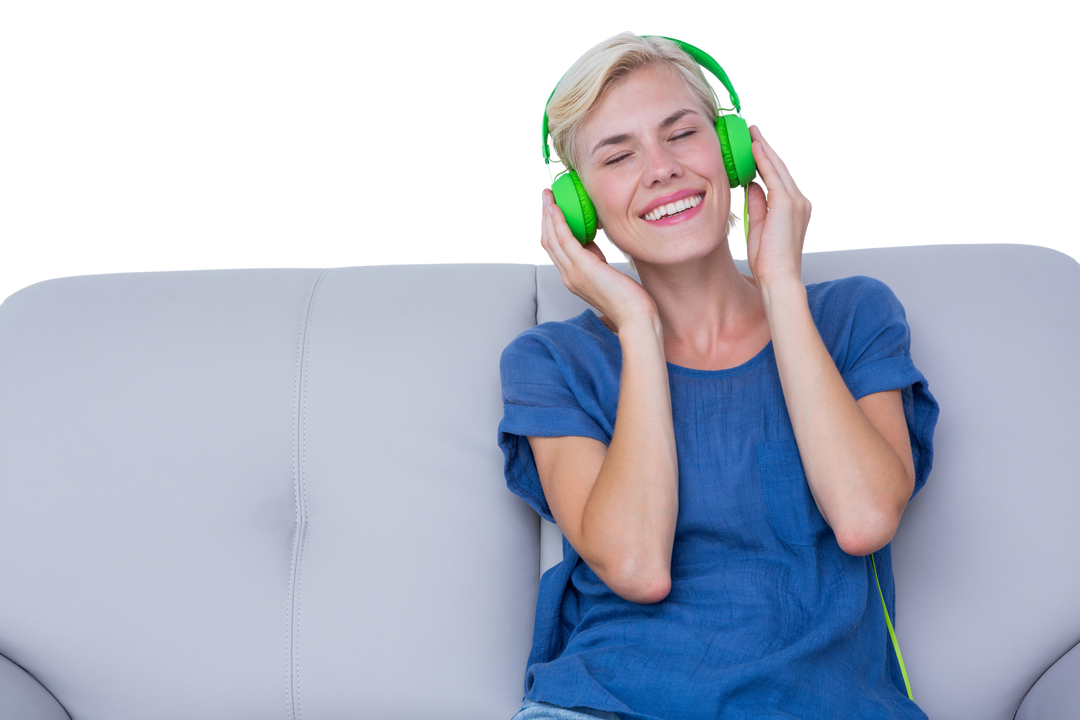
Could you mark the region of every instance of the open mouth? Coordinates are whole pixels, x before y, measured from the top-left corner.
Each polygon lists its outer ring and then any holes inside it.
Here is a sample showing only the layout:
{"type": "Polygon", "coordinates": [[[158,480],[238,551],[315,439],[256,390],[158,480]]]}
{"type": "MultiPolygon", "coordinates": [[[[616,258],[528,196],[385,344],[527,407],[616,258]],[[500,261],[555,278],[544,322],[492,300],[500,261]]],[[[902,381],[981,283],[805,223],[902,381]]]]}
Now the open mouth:
{"type": "Polygon", "coordinates": [[[664,218],[680,214],[695,207],[703,200],[704,195],[703,193],[675,201],[658,207],[640,217],[645,220],[654,221],[664,218]]]}

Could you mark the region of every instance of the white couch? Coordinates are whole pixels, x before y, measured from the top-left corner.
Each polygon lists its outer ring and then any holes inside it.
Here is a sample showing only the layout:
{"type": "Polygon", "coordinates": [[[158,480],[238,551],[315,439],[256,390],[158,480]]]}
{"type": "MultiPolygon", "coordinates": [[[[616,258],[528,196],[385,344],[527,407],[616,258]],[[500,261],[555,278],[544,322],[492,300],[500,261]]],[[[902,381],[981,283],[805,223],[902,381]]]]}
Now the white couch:
{"type": "MultiPolygon", "coordinates": [[[[142,720],[147,718],[316,720],[333,718],[509,720],[521,701],[539,574],[561,557],[560,535],[506,489],[495,431],[502,413],[498,361],[502,348],[527,326],[580,313],[583,303],[564,289],[554,268],[517,265],[370,266],[327,270],[240,270],[87,276],[46,281],[17,292],[0,305],[0,719],[142,720]]],[[[898,631],[917,702],[936,720],[1010,720],[1080,718],[1080,265],[1058,252],[1029,246],[925,246],[806,255],[805,282],[863,273],[886,281],[905,305],[913,332],[912,353],[941,406],[930,481],[909,507],[894,543],[898,631]]]]}

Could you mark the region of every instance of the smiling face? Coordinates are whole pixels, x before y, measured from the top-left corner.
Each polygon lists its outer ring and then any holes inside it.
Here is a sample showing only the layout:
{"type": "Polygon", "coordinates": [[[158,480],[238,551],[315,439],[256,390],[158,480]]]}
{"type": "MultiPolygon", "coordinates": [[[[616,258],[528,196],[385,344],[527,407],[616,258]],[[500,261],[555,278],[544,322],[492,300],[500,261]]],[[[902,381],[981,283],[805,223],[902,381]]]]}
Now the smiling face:
{"type": "Polygon", "coordinates": [[[703,109],[682,81],[672,74],[651,66],[634,71],[608,91],[580,128],[577,170],[607,235],[616,246],[640,263],[673,264],[703,258],[725,241],[730,207],[730,189],[712,117],[703,115],[703,109]]]}

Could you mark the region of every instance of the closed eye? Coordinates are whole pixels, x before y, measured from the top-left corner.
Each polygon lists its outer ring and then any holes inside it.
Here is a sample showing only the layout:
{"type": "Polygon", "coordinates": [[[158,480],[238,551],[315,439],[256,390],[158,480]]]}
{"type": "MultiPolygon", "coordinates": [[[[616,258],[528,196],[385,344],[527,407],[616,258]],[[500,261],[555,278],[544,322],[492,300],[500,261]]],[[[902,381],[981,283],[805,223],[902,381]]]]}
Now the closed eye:
{"type": "MultiPolygon", "coordinates": [[[[605,165],[614,165],[630,157],[629,153],[625,155],[621,155],[617,158],[613,158],[605,163],[605,165]]],[[[689,130],[682,134],[674,136],[672,140],[680,140],[685,137],[689,137],[699,131],[689,130]]]]}
{"type": "Polygon", "coordinates": [[[692,135],[696,133],[696,130],[687,130],[672,137],[671,139],[674,140],[683,139],[692,135]]]}

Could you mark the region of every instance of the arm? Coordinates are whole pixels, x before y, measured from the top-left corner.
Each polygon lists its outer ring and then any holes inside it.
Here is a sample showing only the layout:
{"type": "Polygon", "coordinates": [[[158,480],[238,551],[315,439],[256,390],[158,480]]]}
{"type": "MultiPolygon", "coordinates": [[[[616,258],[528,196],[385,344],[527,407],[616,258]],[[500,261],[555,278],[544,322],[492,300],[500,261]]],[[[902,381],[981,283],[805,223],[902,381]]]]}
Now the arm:
{"type": "Polygon", "coordinates": [[[608,266],[598,248],[591,252],[576,242],[546,190],[542,243],[555,262],[568,288],[600,309],[616,324],[623,354],[618,412],[610,445],[584,437],[529,438],[544,492],[558,526],[579,554],[612,591],[633,602],[650,603],[664,599],[670,590],[670,563],[678,511],[677,462],[668,378],[661,325],[653,301],[638,284],[608,266]]]}
{"type": "Polygon", "coordinates": [[[914,465],[899,390],[876,393],[855,401],[838,371],[814,324],[800,278],[802,245],[811,204],[801,195],[780,159],[754,127],[754,157],[769,192],[767,206],[764,192],[755,184],[751,189],[751,234],[748,255],[765,306],[783,392],[811,492],[824,519],[833,530],[842,549],[851,555],[866,555],[886,545],[892,539],[914,487],[914,465]]]}
{"type": "Polygon", "coordinates": [[[894,535],[914,487],[915,477],[911,448],[899,390],[875,393],[855,401],[822,341],[810,313],[803,286],[763,293],[783,392],[810,488],[821,514],[833,530],[842,549],[851,555],[866,555],[888,544],[894,535]]]}
{"type": "Polygon", "coordinates": [[[584,546],[597,556],[607,558],[612,577],[609,586],[627,600],[644,603],[659,602],[670,592],[672,551],[675,544],[675,525],[678,518],[678,460],[675,449],[675,427],[672,418],[672,400],[664,352],[663,329],[658,318],[643,316],[619,326],[619,341],[622,346],[622,374],[619,391],[619,407],[607,454],[581,518],[581,536],[584,546]]]}

